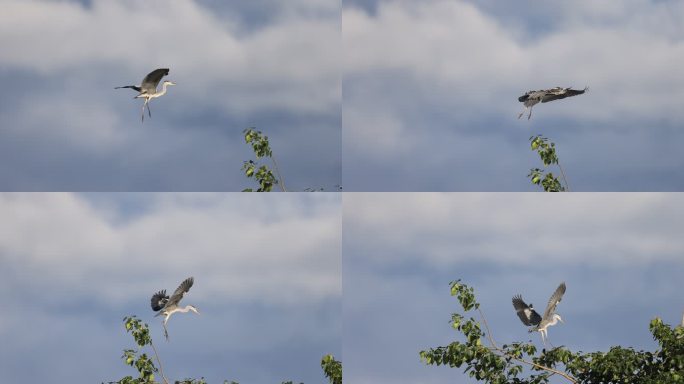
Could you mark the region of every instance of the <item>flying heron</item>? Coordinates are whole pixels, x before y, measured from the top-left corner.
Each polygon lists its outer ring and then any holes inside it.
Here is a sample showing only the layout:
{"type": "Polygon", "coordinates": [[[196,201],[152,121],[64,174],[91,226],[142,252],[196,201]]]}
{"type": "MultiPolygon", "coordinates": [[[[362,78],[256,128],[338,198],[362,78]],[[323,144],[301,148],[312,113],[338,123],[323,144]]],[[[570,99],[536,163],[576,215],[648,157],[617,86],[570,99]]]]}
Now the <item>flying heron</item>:
{"type": "Polygon", "coordinates": [[[139,92],[139,94],[133,98],[144,98],[145,100],[142,109],[142,114],[141,121],[144,122],[144,111],[146,106],[147,106],[149,117],[151,117],[151,113],[149,103],[151,99],[163,96],[166,92],[169,85],[177,85],[173,82],[169,81],[162,82],[162,91],[157,91],[157,86],[163,77],[169,74],[169,68],[161,68],[153,71],[146,75],[139,86],[132,85],[117,87],[114,89],[129,88],[139,92]]]}
{"type": "Polygon", "coordinates": [[[582,94],[588,90],[588,86],[581,90],[576,90],[569,88],[557,87],[545,90],[528,91],[517,99],[524,104],[524,110],[519,114],[518,119],[522,117],[529,108],[528,121],[531,117],[532,111],[532,107],[540,102],[544,103],[552,101],[582,94]]]}
{"type": "Polygon", "coordinates": [[[154,311],[158,311],[155,317],[162,315],[166,316],[163,323],[165,337],[168,341],[168,333],[166,325],[171,315],[177,312],[186,313],[192,311],[199,315],[198,309],[191,305],[188,305],[180,308],[179,303],[183,296],[192,287],[194,280],[192,276],[183,281],[170,297],[166,294],[166,290],[162,290],[154,294],[151,299],[151,306],[154,311]]]}
{"type": "Polygon", "coordinates": [[[543,316],[540,316],[534,309],[532,304],[527,305],[520,295],[514,296],[512,300],[515,309],[519,318],[525,325],[530,326],[529,332],[538,331],[541,335],[542,341],[546,346],[546,341],[548,337],[546,329],[550,326],[556,325],[558,321],[563,322],[561,316],[555,312],[557,305],[561,300],[566,290],[566,286],[563,281],[555,291],[551,297],[544,312],[543,316]]]}

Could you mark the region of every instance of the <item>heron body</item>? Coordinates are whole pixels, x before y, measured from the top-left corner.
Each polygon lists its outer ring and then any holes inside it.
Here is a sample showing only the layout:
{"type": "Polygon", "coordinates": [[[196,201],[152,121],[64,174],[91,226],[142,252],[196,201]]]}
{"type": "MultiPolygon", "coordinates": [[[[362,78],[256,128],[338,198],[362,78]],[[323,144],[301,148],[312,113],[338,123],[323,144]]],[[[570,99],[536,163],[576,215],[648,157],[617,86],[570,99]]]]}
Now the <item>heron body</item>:
{"type": "Polygon", "coordinates": [[[151,111],[149,105],[149,100],[163,96],[167,91],[167,86],[172,85],[177,85],[173,82],[169,81],[162,82],[162,91],[157,91],[157,87],[162,78],[170,73],[168,68],[161,68],[153,71],[146,75],[139,86],[133,85],[117,87],[114,89],[129,88],[139,92],[139,94],[133,98],[144,98],[145,100],[142,109],[142,114],[141,121],[144,122],[144,111],[147,106],[149,118],[151,116],[151,111]]]}
{"type": "Polygon", "coordinates": [[[582,94],[588,90],[588,86],[581,90],[575,90],[570,88],[554,87],[554,88],[543,90],[532,90],[527,92],[518,98],[519,102],[522,102],[524,106],[524,110],[519,114],[518,119],[520,119],[524,114],[529,109],[528,120],[531,118],[532,111],[532,107],[540,102],[544,103],[565,98],[582,94]]]}
{"type": "Polygon", "coordinates": [[[151,301],[151,306],[154,311],[158,311],[155,317],[162,315],[165,316],[163,323],[165,337],[168,341],[168,333],[166,325],[171,315],[178,312],[185,313],[191,311],[199,315],[197,308],[191,305],[180,307],[179,303],[183,296],[192,286],[194,282],[193,277],[190,277],[183,281],[170,297],[166,294],[166,290],[161,290],[153,295],[151,301]]]}
{"type": "Polygon", "coordinates": [[[530,326],[529,332],[539,332],[541,336],[542,340],[545,346],[548,338],[548,327],[555,325],[560,321],[562,323],[563,321],[560,315],[555,312],[557,306],[560,302],[566,290],[566,286],[563,281],[554,292],[549,301],[542,317],[534,309],[532,304],[528,305],[523,301],[521,295],[513,296],[513,305],[519,318],[525,325],[530,326]]]}

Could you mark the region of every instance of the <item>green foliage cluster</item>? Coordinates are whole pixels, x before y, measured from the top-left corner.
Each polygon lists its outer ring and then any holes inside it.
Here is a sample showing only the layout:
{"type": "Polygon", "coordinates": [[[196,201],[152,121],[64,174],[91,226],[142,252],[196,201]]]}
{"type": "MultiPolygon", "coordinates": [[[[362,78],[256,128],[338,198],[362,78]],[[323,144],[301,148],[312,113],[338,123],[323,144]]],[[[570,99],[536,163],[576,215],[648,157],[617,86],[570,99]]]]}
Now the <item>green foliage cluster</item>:
{"type": "MultiPolygon", "coordinates": [[[[122,358],[127,365],[134,367],[138,370],[138,377],[127,376],[116,382],[118,384],[137,384],[156,383],[154,373],[158,371],[151,359],[145,353],[139,354],[139,351],[134,349],[125,349],[122,358]]],[[[152,343],[148,325],[134,316],[123,318],[126,331],[132,335],[137,345],[141,348],[152,343]]]]}
{"type": "MultiPolygon", "coordinates": [[[[253,160],[244,161],[242,168],[248,178],[253,178],[258,182],[259,186],[255,192],[271,192],[274,186],[279,184],[284,192],[285,190],[282,178],[277,178],[272,170],[268,166],[260,164],[253,160]]],[[[269,142],[268,137],[261,132],[253,128],[248,128],[243,131],[246,143],[251,145],[257,160],[268,156],[273,161],[276,172],[278,174],[277,164],[275,161],[269,142]]],[[[247,188],[242,192],[253,192],[253,188],[247,188]]]]}
{"type": "MultiPolygon", "coordinates": [[[[544,166],[547,167],[553,164],[558,165],[562,175],[563,171],[560,166],[555,147],[555,143],[549,141],[549,139],[539,135],[530,137],[531,150],[536,151],[539,155],[544,166]]],[[[541,186],[545,192],[561,192],[567,190],[567,180],[565,186],[550,172],[547,173],[543,170],[539,168],[532,168],[528,176],[533,184],[541,186]]],[[[562,179],[565,179],[564,174],[562,179]]]]}
{"type": "MultiPolygon", "coordinates": [[[[158,372],[161,373],[164,384],[170,384],[161,370],[161,363],[151,338],[148,325],[135,316],[128,316],[123,319],[125,328],[128,333],[131,333],[137,345],[141,348],[149,345],[153,349],[160,368],[158,369],[150,358],[145,353],[139,354],[140,350],[130,349],[125,349],[122,358],[127,365],[134,367],[138,370],[138,378],[127,376],[115,382],[109,382],[109,384],[151,384],[156,383],[154,373],[158,372]]],[[[321,365],[325,375],[330,380],[330,384],[342,384],[342,365],[340,361],[336,361],[332,355],[325,355],[322,360],[321,365]]],[[[175,381],[174,384],[207,384],[204,378],[198,379],[187,378],[180,381],[175,381]]],[[[223,384],[239,384],[238,382],[225,380],[223,384]]],[[[296,384],[292,381],[284,381],[280,384],[296,384]]]]}
{"type": "Polygon", "coordinates": [[[333,355],[328,354],[323,357],[321,362],[321,366],[323,370],[325,375],[329,380],[330,384],[342,384],[342,365],[340,361],[335,360],[333,355]]]}
{"type": "Polygon", "coordinates": [[[543,349],[538,356],[535,344],[518,342],[507,345],[498,346],[488,327],[486,320],[475,298],[474,290],[458,280],[450,283],[452,296],[456,296],[463,309],[463,313],[452,313],[451,326],[461,335],[462,341],[455,341],[445,347],[432,348],[420,352],[420,359],[429,365],[447,365],[451,367],[465,367],[465,372],[476,380],[488,383],[540,384],[548,383],[551,376],[560,376],[571,383],[602,384],[634,383],[657,384],[669,384],[684,383],[684,327],[680,326],[673,328],[663,322],[658,317],[650,322],[650,331],[660,347],[656,352],[642,351],[617,346],[612,348],[607,352],[596,352],[590,353],[574,352],[562,347],[547,350],[543,349]],[[486,332],[481,329],[481,323],[471,316],[466,317],[465,313],[478,311],[486,332]],[[482,340],[486,336],[490,345],[485,345],[482,340]],[[526,372],[524,366],[529,368],[526,372]]]}

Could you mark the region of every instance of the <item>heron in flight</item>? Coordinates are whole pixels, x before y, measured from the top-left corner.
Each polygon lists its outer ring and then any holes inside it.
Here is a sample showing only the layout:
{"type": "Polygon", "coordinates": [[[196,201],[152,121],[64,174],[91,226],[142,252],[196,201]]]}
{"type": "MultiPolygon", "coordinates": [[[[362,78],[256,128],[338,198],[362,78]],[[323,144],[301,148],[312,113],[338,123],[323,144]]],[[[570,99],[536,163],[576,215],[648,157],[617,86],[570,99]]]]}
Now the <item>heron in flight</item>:
{"type": "Polygon", "coordinates": [[[555,312],[557,306],[560,302],[566,290],[566,286],[563,281],[555,291],[551,297],[544,312],[543,316],[540,316],[534,309],[532,304],[526,304],[520,295],[513,296],[512,302],[518,316],[525,326],[531,326],[529,332],[538,331],[541,335],[542,341],[545,345],[548,338],[547,329],[550,326],[556,325],[558,321],[563,322],[561,316],[555,312]]]}
{"type": "Polygon", "coordinates": [[[192,276],[183,281],[170,297],[166,294],[166,290],[162,290],[154,294],[151,299],[151,306],[154,311],[158,311],[155,317],[162,315],[166,316],[163,323],[165,337],[168,341],[168,333],[166,325],[171,315],[177,312],[184,313],[192,311],[199,315],[197,308],[191,305],[180,307],[179,303],[183,296],[192,287],[194,280],[192,276]]]}
{"type": "Polygon", "coordinates": [[[162,84],[162,90],[157,92],[157,86],[163,77],[169,74],[169,68],[161,68],[153,71],[146,75],[139,86],[132,85],[117,87],[114,89],[130,88],[140,93],[133,98],[144,98],[145,100],[142,109],[142,114],[141,121],[144,122],[144,113],[145,107],[147,107],[149,116],[151,119],[151,113],[149,105],[149,100],[163,96],[166,92],[169,85],[176,85],[176,83],[169,81],[164,81],[162,84]]]}
{"type": "Polygon", "coordinates": [[[524,104],[524,110],[519,114],[518,119],[522,117],[529,108],[528,121],[531,117],[532,111],[532,107],[540,102],[544,103],[552,101],[582,94],[588,90],[588,86],[581,90],[576,90],[569,88],[557,87],[545,90],[528,91],[517,99],[524,104]]]}

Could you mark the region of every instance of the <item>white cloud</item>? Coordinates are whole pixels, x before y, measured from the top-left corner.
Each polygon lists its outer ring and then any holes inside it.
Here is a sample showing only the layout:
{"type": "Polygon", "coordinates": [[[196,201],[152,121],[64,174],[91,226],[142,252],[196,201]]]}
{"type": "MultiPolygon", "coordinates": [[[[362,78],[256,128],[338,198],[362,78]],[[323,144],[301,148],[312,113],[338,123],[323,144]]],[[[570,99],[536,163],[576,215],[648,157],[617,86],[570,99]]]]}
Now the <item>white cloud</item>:
{"type": "Polygon", "coordinates": [[[33,276],[42,276],[35,285],[44,289],[79,290],[86,281],[97,282],[98,293],[117,303],[145,293],[164,288],[171,290],[187,275],[195,275],[199,289],[192,292],[195,297],[206,301],[215,294],[241,300],[274,303],[315,301],[340,295],[340,206],[336,198],[311,196],[303,202],[298,200],[301,196],[280,196],[275,199],[233,194],[199,195],[155,195],[146,202],[144,213],[131,217],[121,216],[117,208],[91,204],[81,196],[70,194],[2,194],[0,198],[0,251],[4,262],[33,276]]]}
{"type": "Polygon", "coordinates": [[[440,266],[477,260],[526,265],[534,265],[542,258],[545,263],[572,264],[584,263],[600,265],[649,263],[656,260],[679,261],[684,251],[684,243],[679,235],[682,229],[677,224],[684,210],[684,202],[679,196],[664,194],[583,194],[561,195],[495,194],[401,194],[354,194],[344,199],[345,230],[351,238],[359,237],[379,263],[402,262],[408,259],[424,260],[435,266],[440,266]]]}

